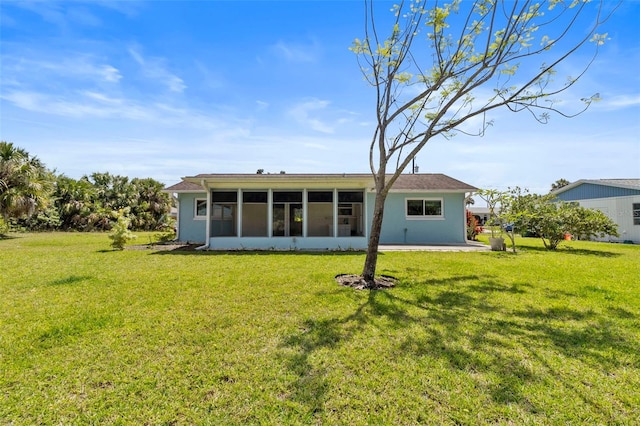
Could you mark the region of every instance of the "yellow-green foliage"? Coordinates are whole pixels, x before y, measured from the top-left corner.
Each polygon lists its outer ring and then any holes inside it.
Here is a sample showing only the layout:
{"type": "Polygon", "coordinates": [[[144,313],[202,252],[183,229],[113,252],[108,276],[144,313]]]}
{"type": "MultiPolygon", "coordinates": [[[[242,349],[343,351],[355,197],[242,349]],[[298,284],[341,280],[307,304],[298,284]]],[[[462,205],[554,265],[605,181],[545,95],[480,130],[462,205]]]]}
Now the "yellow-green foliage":
{"type": "Polygon", "coordinates": [[[126,243],[133,239],[137,238],[129,229],[130,223],[130,219],[126,215],[125,210],[119,210],[117,214],[117,223],[113,227],[109,237],[112,241],[111,246],[116,249],[123,250],[126,243]]]}

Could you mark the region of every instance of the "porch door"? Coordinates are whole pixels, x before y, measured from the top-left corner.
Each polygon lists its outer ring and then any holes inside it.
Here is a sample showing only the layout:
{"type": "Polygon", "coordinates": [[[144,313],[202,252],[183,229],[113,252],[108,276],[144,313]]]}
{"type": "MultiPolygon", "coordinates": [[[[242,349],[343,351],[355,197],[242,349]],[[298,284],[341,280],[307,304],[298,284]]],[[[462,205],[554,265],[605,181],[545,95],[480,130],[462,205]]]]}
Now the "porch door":
{"type": "Polygon", "coordinates": [[[300,203],[273,203],[273,236],[303,236],[303,231],[302,227],[303,221],[303,205],[300,203]]]}

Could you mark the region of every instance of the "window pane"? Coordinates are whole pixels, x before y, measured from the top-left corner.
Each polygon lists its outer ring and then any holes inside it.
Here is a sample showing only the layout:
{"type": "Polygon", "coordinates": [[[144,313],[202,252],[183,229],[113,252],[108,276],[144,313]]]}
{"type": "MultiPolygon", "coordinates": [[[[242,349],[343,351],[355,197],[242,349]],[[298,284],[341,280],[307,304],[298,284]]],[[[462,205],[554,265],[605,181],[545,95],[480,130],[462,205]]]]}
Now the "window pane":
{"type": "Polygon", "coordinates": [[[273,219],[272,228],[272,236],[285,236],[285,204],[273,204],[273,211],[272,215],[273,219]]]}
{"type": "Polygon", "coordinates": [[[633,224],[636,225],[640,225],[640,203],[633,203],[633,224]]]}
{"type": "Polygon", "coordinates": [[[343,203],[363,203],[363,191],[339,191],[338,196],[338,202],[343,203]]]}
{"type": "Polygon", "coordinates": [[[221,236],[237,236],[236,227],[236,204],[214,204],[212,207],[211,234],[212,237],[221,236]]]}
{"type": "Polygon", "coordinates": [[[308,195],[308,202],[311,203],[321,202],[326,203],[332,203],[333,201],[333,192],[331,191],[312,191],[314,192],[309,191],[307,195],[308,195]]]}
{"type": "Polygon", "coordinates": [[[289,204],[289,231],[288,236],[302,236],[303,232],[303,206],[300,204],[289,204]]]}
{"type": "Polygon", "coordinates": [[[441,204],[441,200],[424,200],[425,210],[425,215],[438,216],[442,214],[441,204]]]}
{"type": "Polygon", "coordinates": [[[212,191],[212,201],[219,203],[233,203],[237,202],[237,191],[212,191]]]}
{"type": "Polygon", "coordinates": [[[410,216],[420,216],[424,215],[423,204],[423,200],[407,200],[407,214],[410,216]]]}
{"type": "Polygon", "coordinates": [[[259,236],[266,237],[268,234],[268,207],[266,203],[252,203],[250,204],[243,204],[242,215],[242,236],[259,236]]]}
{"type": "Polygon", "coordinates": [[[214,204],[212,207],[212,219],[222,219],[222,206],[218,204],[214,204]]]}
{"type": "Polygon", "coordinates": [[[261,191],[263,192],[255,192],[251,191],[249,192],[243,192],[242,194],[244,203],[267,203],[267,192],[261,191]]]}
{"type": "Polygon", "coordinates": [[[333,203],[309,203],[308,206],[307,216],[308,220],[307,230],[308,236],[333,236],[332,232],[333,220],[333,203]]]}
{"type": "Polygon", "coordinates": [[[292,203],[290,202],[301,203],[302,201],[302,192],[293,192],[289,191],[285,192],[284,191],[280,192],[273,192],[273,202],[276,203],[292,203]]]}
{"type": "Polygon", "coordinates": [[[196,216],[206,216],[206,200],[196,200],[196,216]]]}
{"type": "Polygon", "coordinates": [[[353,205],[351,204],[339,204],[338,209],[338,215],[343,216],[351,216],[353,213],[353,205]]]}

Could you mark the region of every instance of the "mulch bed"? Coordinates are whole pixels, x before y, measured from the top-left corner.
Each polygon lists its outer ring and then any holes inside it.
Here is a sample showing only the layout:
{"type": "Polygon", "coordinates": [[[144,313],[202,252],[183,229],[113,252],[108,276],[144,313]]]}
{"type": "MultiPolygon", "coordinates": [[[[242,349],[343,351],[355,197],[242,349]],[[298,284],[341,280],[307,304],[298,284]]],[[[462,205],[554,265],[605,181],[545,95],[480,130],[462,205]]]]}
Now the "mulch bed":
{"type": "Polygon", "coordinates": [[[339,274],[334,279],[341,285],[350,287],[359,290],[363,290],[367,289],[372,290],[378,290],[389,289],[395,287],[397,279],[391,276],[381,275],[376,276],[373,287],[368,285],[361,275],[347,274],[339,274]]]}

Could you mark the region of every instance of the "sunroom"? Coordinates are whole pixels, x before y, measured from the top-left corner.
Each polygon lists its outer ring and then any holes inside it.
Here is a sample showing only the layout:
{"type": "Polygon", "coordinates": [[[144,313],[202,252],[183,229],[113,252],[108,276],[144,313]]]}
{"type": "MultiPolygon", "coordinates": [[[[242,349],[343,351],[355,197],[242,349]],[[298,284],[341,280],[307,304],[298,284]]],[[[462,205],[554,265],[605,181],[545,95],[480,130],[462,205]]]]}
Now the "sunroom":
{"type": "Polygon", "coordinates": [[[206,197],[194,199],[196,217],[206,221],[206,232],[209,249],[240,249],[244,248],[277,249],[293,249],[366,248],[366,198],[364,180],[337,176],[333,179],[319,179],[314,176],[284,176],[279,175],[261,176],[233,176],[233,182],[224,175],[200,179],[200,185],[206,189],[206,197]]]}

